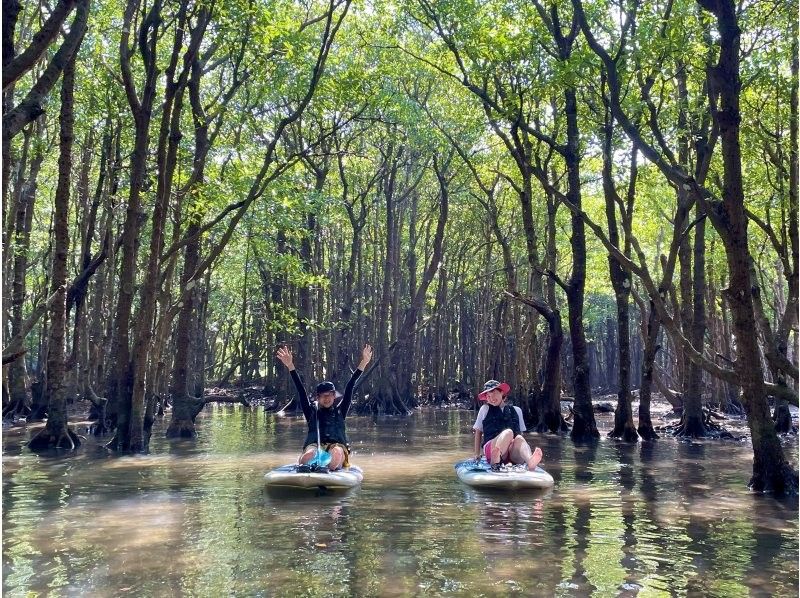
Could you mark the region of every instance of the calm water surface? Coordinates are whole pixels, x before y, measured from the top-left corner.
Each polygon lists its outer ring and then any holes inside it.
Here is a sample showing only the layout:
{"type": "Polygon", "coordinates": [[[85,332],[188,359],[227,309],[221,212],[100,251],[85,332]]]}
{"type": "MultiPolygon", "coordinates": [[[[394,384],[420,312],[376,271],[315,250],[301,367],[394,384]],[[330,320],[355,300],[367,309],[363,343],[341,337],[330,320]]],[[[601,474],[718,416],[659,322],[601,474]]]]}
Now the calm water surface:
{"type": "MultiPolygon", "coordinates": [[[[593,447],[575,446],[567,438],[533,437],[545,453],[544,465],[557,481],[553,490],[513,494],[476,492],[458,482],[452,464],[471,453],[473,412],[429,412],[379,421],[355,417],[348,420],[355,451],[352,460],[366,471],[363,486],[344,495],[270,494],[262,483],[266,470],[295,460],[306,427],[301,420],[233,407],[218,407],[201,414],[197,443],[167,443],[161,422],[154,431],[151,456],[110,456],[90,438],[75,457],[33,455],[21,446],[29,431],[5,430],[3,452],[3,593],[7,596],[489,596],[506,595],[547,596],[798,595],[798,501],[750,495],[746,489],[753,454],[748,444],[665,440],[628,446],[605,440],[593,447]]],[[[798,463],[795,442],[786,447],[792,462],[798,463]]]]}

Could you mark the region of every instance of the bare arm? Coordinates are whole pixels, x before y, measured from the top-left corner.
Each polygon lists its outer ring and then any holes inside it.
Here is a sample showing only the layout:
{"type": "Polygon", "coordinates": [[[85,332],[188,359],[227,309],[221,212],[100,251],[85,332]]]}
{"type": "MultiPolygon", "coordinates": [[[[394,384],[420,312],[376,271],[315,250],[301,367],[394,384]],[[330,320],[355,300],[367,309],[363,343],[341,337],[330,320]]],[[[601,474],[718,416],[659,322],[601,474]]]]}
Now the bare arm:
{"type": "Polygon", "coordinates": [[[481,430],[474,430],[474,454],[476,460],[480,460],[481,456],[482,443],[483,433],[481,430]]]}

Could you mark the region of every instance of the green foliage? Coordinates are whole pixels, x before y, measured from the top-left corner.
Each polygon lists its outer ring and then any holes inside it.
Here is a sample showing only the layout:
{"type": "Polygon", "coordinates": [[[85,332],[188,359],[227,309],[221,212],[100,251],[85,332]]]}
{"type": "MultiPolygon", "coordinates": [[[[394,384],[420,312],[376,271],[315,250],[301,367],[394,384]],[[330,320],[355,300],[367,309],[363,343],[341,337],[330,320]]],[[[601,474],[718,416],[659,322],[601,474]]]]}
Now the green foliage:
{"type": "MultiPolygon", "coordinates": [[[[384,276],[385,245],[387,163],[398,160],[396,194],[402,276],[398,276],[398,311],[410,305],[409,278],[420,278],[428,265],[441,199],[433,158],[446,165],[450,203],[442,265],[462,285],[454,292],[472,295],[505,287],[502,256],[490,226],[479,181],[494,190],[492,206],[522,282],[530,278],[518,189],[524,178],[503,138],[521,134],[533,160],[548,160],[548,173],[561,193],[566,188],[564,159],[524,127],[534,128],[559,144],[565,144],[564,89],[577,91],[583,210],[606,230],[601,145],[604,110],[600,63],[581,34],[576,36],[569,57],[560,54],[550,28],[555,13],[566,36],[573,17],[571,1],[541,3],[506,0],[408,0],[353,3],[333,45],[324,74],[305,113],[281,136],[266,174],[275,178],[255,186],[278,122],[299,104],[311,79],[325,21],[301,24],[322,15],[327,3],[274,0],[255,3],[237,0],[213,4],[213,16],[200,53],[206,62],[199,94],[212,137],[203,180],[190,185],[196,142],[192,106],[185,96],[174,186],[171,196],[171,238],[178,240],[190,221],[208,225],[225,210],[258,195],[213,268],[209,302],[215,324],[240,334],[242,308],[264,320],[262,330],[285,336],[297,335],[304,324],[320,331],[345,328],[374,312],[381,297],[376,285],[384,276]],[[351,322],[340,321],[337,301],[348,272],[354,221],[361,226],[360,260],[353,289],[351,322]],[[305,323],[298,319],[296,290],[307,287],[326,306],[305,323]],[[487,110],[467,84],[482,88],[493,104],[487,110]],[[470,159],[474,173],[454,149],[456,145],[470,159]],[[279,286],[283,290],[280,301],[271,292],[279,286]],[[411,203],[416,201],[416,220],[411,220],[411,203]],[[301,255],[310,245],[314,259],[301,255]]],[[[635,24],[615,1],[584,1],[587,16],[611,54],[617,53],[624,28],[627,47],[616,57],[624,92],[623,107],[639,125],[655,118],[667,145],[676,154],[681,143],[680,119],[696,134],[710,118],[706,69],[716,58],[711,15],[689,0],[671,2],[671,15],[664,21],[665,2],[636,2],[635,24]],[[685,81],[686,99],[679,100],[679,78],[685,81]]],[[[796,37],[796,2],[751,2],[742,7],[743,95],[742,141],[747,208],[775,226],[781,239],[793,224],[788,215],[789,103],[793,82],[789,65],[796,37]]],[[[124,4],[117,1],[93,2],[89,28],[79,54],[75,105],[77,152],[85,159],[89,189],[80,189],[77,172],[73,208],[74,270],[78,271],[77,247],[88,201],[100,176],[100,151],[107,136],[117,148],[100,212],[117,235],[124,215],[135,124],[120,81],[119,50],[124,4]]],[[[655,278],[661,275],[659,258],[672,238],[675,191],[640,153],[632,231],[655,278]]],[[[35,143],[46,149],[31,237],[28,310],[47,279],[51,207],[57,172],[57,95],[53,93],[35,143]]],[[[159,72],[143,203],[148,215],[154,201],[157,175],[155,145],[179,3],[164,4],[157,53],[159,72]]],[[[590,233],[587,237],[587,322],[603,322],[613,307],[606,248],[590,233]]],[[[776,317],[785,288],[778,256],[764,231],[751,224],[751,246],[764,282],[770,317],[776,317]]],[[[572,272],[570,212],[561,204],[556,217],[556,273],[566,280],[572,272]]],[[[630,176],[631,140],[618,129],[613,140],[614,178],[623,195],[630,176]]],[[[534,178],[532,205],[540,257],[547,252],[547,196],[534,178]]],[[[724,286],[727,268],[717,235],[707,226],[708,268],[714,282],[724,286]]],[[[202,235],[205,255],[221,238],[230,214],[202,235]]],[[[144,82],[141,56],[134,51],[131,66],[138,91],[144,82]]],[[[437,279],[427,291],[426,316],[437,308],[437,279]]],[[[721,172],[717,147],[708,179],[713,190],[721,172]]],[[[34,22],[36,7],[26,4],[20,22],[34,22]]],[[[91,245],[93,254],[100,250],[103,235],[98,225],[91,245]]],[[[141,247],[149,241],[149,219],[142,229],[141,247]]],[[[22,151],[22,135],[11,146],[15,157],[22,151]]],[[[18,88],[31,84],[31,75],[25,75],[18,88]]],[[[190,23],[201,4],[192,3],[190,23]]],[[[659,143],[647,132],[645,141],[659,143]]]]}

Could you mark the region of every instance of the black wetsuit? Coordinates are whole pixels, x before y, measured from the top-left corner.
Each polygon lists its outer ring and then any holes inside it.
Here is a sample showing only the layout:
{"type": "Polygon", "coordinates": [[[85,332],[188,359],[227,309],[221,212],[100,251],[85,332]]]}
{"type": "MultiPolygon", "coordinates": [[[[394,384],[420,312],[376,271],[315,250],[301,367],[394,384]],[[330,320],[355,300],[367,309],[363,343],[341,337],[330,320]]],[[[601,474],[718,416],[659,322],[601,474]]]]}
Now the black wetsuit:
{"type": "Polygon", "coordinates": [[[338,443],[349,447],[345,429],[345,420],[352,401],[352,395],[355,382],[362,374],[362,370],[356,369],[353,373],[346,387],[342,400],[337,404],[329,408],[320,408],[318,412],[311,404],[305,389],[296,370],[291,370],[291,376],[295,384],[302,409],[308,425],[308,433],[302,447],[317,443],[317,436],[316,417],[319,412],[319,427],[321,444],[338,443]]]}

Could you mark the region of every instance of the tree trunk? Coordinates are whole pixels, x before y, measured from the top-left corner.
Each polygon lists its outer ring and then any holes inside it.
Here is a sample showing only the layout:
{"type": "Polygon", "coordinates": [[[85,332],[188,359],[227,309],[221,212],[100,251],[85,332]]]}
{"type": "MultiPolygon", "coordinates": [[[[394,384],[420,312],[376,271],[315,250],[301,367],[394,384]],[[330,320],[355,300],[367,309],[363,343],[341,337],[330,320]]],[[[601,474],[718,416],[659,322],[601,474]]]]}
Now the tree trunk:
{"type": "MultiPolygon", "coordinates": [[[[675,315],[682,333],[686,338],[691,338],[693,318],[692,291],[692,249],[688,234],[682,236],[678,249],[678,256],[680,268],[678,278],[678,291],[675,298],[676,304],[674,310],[675,315]]],[[[689,368],[691,362],[686,351],[678,344],[676,348],[676,358],[678,387],[685,396],[688,388],[689,368]]]]}
{"type": "MultiPolygon", "coordinates": [[[[28,177],[20,191],[15,217],[13,253],[13,279],[11,297],[10,339],[21,333],[23,322],[23,309],[26,293],[26,277],[32,220],[37,189],[39,172],[43,159],[42,144],[37,144],[37,151],[31,161],[28,177]]],[[[3,409],[3,417],[27,416],[31,413],[27,382],[27,374],[24,355],[8,365],[8,379],[9,405],[3,409]]],[[[43,135],[43,128],[37,120],[36,135],[43,135]]]]}
{"type": "Polygon", "coordinates": [[[712,221],[724,244],[730,277],[729,287],[723,292],[730,306],[737,351],[735,366],[742,389],[743,401],[751,433],[754,453],[753,472],[750,485],[753,490],[773,492],[777,494],[796,494],[798,487],[798,475],[786,460],[768,408],[757,336],[752,293],[757,281],[751,280],[750,271],[751,258],[748,245],[747,218],[744,207],[739,129],[741,120],[740,107],[740,31],[737,20],[737,6],[733,0],[700,0],[701,5],[717,17],[720,51],[717,64],[709,74],[710,83],[719,94],[720,108],[715,116],[719,125],[722,148],[723,178],[722,201],[711,205],[712,221]]]}
{"type": "MultiPolygon", "coordinates": [[[[585,332],[583,321],[586,268],[586,244],[584,219],[578,214],[572,211],[570,244],[572,251],[572,273],[566,289],[569,316],[569,325],[573,359],[574,420],[570,436],[573,441],[593,440],[599,438],[591,400],[590,373],[585,332]]],[[[577,120],[577,105],[575,89],[568,88],[565,92],[565,111],[567,118],[567,151],[565,157],[568,174],[568,184],[567,195],[571,203],[581,209],[580,178],[579,135],[577,120]]]]}
{"type": "MultiPolygon", "coordinates": [[[[438,219],[433,241],[430,261],[426,266],[418,287],[414,289],[409,308],[404,315],[402,324],[398,336],[398,349],[400,349],[397,372],[398,389],[402,398],[414,400],[411,377],[413,368],[413,350],[416,333],[417,322],[423,309],[428,289],[439,269],[444,253],[444,237],[449,211],[449,179],[447,174],[450,158],[446,159],[443,165],[435,155],[433,163],[439,186],[439,192],[438,219]]],[[[412,260],[409,265],[409,269],[416,271],[416,263],[412,260]]],[[[415,224],[412,218],[409,225],[413,228],[415,224]]]]}
{"type": "MultiPolygon", "coordinates": [[[[696,205],[696,211],[695,242],[693,252],[694,262],[693,266],[692,289],[691,322],[686,324],[692,346],[702,350],[706,327],[705,304],[705,218],[701,205],[696,205]]],[[[686,384],[683,395],[683,410],[681,422],[675,434],[681,436],[697,438],[706,436],[707,432],[702,411],[702,367],[688,360],[685,366],[687,371],[686,384]]]]}
{"type": "MultiPolygon", "coordinates": [[[[7,66],[13,59],[16,54],[14,40],[17,21],[23,5],[17,0],[3,0],[2,9],[2,63],[7,66]]],[[[11,216],[8,205],[9,199],[12,158],[11,143],[3,135],[2,142],[2,219],[4,223],[9,221],[11,216]]],[[[15,86],[13,83],[2,90],[2,111],[4,115],[12,110],[15,93],[15,86]]],[[[9,250],[10,240],[3,229],[2,245],[4,254],[9,250]]]]}
{"type": "Polygon", "coordinates": [[[393,312],[399,309],[394,288],[396,275],[399,271],[399,255],[400,230],[396,195],[399,161],[404,152],[404,148],[397,149],[391,142],[384,154],[384,160],[386,167],[382,183],[382,192],[385,202],[385,252],[380,301],[378,305],[376,321],[377,346],[376,353],[379,359],[385,360],[376,364],[378,379],[375,383],[371,410],[378,413],[403,414],[409,412],[409,408],[397,391],[396,366],[392,367],[390,353],[394,348],[394,343],[390,346],[390,331],[393,338],[397,338],[399,332],[396,326],[386,324],[395,321],[396,317],[393,312]]]}
{"type": "MultiPolygon", "coordinates": [[[[178,316],[178,320],[175,335],[176,352],[173,367],[170,393],[173,409],[169,426],[166,432],[167,438],[184,437],[195,437],[194,420],[186,418],[195,399],[189,396],[188,387],[188,368],[193,347],[191,340],[192,321],[194,313],[194,291],[186,294],[178,316]]],[[[199,241],[188,243],[185,249],[184,263],[180,286],[181,291],[187,287],[196,268],[199,260],[199,241]]],[[[193,221],[186,234],[190,234],[200,228],[197,223],[193,221]]]]}
{"type": "MultiPolygon", "coordinates": [[[[69,244],[69,223],[70,179],[72,163],[71,154],[73,142],[75,54],[64,68],[61,95],[60,124],[60,141],[58,167],[59,176],[55,196],[54,231],[55,237],[50,291],[57,294],[57,298],[50,306],[50,329],[47,365],[47,382],[49,398],[47,425],[27,445],[34,451],[58,448],[73,450],[80,445],[80,439],[67,427],[65,366],[66,356],[65,342],[66,324],[66,293],[69,244]]],[[[88,0],[83,0],[83,8],[88,11],[88,0]]]]}
{"type": "Polygon", "coordinates": [[[132,362],[132,384],[130,418],[130,442],[127,449],[134,452],[148,451],[149,431],[152,425],[152,380],[148,394],[148,360],[151,354],[155,320],[155,311],[158,288],[161,276],[160,268],[173,178],[176,169],[178,146],[181,137],[180,126],[183,101],[191,63],[202,39],[205,27],[203,17],[207,9],[201,10],[197,26],[193,29],[184,60],[184,65],[176,81],[175,72],[180,52],[184,45],[183,32],[186,21],[187,4],[183,2],[179,5],[178,19],[170,63],[166,71],[166,87],[157,150],[158,179],[154,206],[146,271],[140,294],[140,304],[134,331],[134,348],[132,362]]]}
{"type": "MultiPolygon", "coordinates": [[[[298,317],[300,332],[297,347],[297,354],[298,372],[303,380],[311,379],[314,368],[313,339],[314,329],[310,324],[314,319],[312,307],[312,290],[306,283],[298,287],[299,304],[298,317]]],[[[312,210],[306,214],[306,224],[303,238],[301,242],[300,259],[307,274],[312,275],[317,274],[315,267],[314,253],[312,245],[318,234],[316,215],[312,210]]],[[[314,193],[318,195],[322,193],[329,169],[325,168],[315,175],[314,193]]],[[[321,364],[316,364],[317,369],[321,369],[321,364]]]]}
{"type": "MultiPolygon", "coordinates": [[[[798,113],[798,80],[800,73],[800,62],[798,58],[798,24],[794,18],[791,26],[792,40],[791,80],[790,99],[790,117],[789,121],[790,133],[788,187],[789,206],[788,215],[788,233],[790,247],[786,248],[784,275],[788,284],[788,299],[776,335],[777,352],[785,358],[789,359],[789,339],[792,329],[796,331],[798,320],[798,292],[800,292],[800,260],[798,254],[800,243],[798,239],[798,196],[800,185],[798,165],[798,129],[800,125],[798,113]]],[[[786,400],[776,399],[773,417],[777,433],[789,433],[793,427],[792,418],[786,400]]],[[[787,379],[782,372],[775,379],[780,383],[787,379]]],[[[790,362],[797,364],[797,353],[790,362]]],[[[797,331],[794,339],[798,338],[797,331]]]]}
{"type": "Polygon", "coordinates": [[[560,312],[556,309],[552,309],[547,304],[540,300],[522,297],[518,292],[507,292],[507,294],[537,310],[547,320],[549,335],[542,378],[541,390],[535,398],[533,409],[535,414],[533,431],[540,433],[548,431],[555,433],[568,431],[568,427],[561,413],[560,405],[561,381],[561,352],[563,341],[563,335],[560,312]]]}
{"type": "Polygon", "coordinates": [[[138,47],[149,50],[143,58],[145,62],[145,76],[141,99],[137,97],[130,69],[129,38],[138,4],[137,0],[128,0],[124,14],[123,31],[120,42],[120,61],[129,105],[133,115],[135,125],[133,150],[130,161],[129,192],[122,236],[122,257],[119,278],[118,297],[113,324],[113,347],[106,395],[109,400],[109,418],[112,425],[116,427],[116,435],[109,444],[110,448],[125,451],[130,450],[132,417],[133,365],[131,358],[130,329],[133,299],[136,288],[137,258],[142,220],[141,207],[141,193],[144,182],[149,152],[150,123],[155,96],[157,71],[155,56],[158,28],[158,5],[143,19],[136,34],[141,43],[138,47]]]}
{"type": "MultiPolygon", "coordinates": [[[[193,413],[196,407],[196,401],[199,396],[190,394],[189,374],[190,364],[197,371],[196,363],[192,359],[198,354],[204,354],[204,346],[199,346],[192,338],[193,324],[200,316],[195,302],[199,289],[200,281],[192,278],[199,262],[200,252],[200,238],[198,234],[200,226],[200,215],[196,213],[194,202],[190,202],[188,208],[193,215],[186,233],[191,240],[186,246],[184,252],[184,262],[179,287],[183,300],[178,316],[175,334],[175,344],[176,348],[169,393],[173,406],[170,422],[166,434],[166,438],[194,438],[196,434],[193,413]]],[[[192,180],[198,188],[204,184],[205,161],[210,145],[208,133],[208,122],[205,116],[200,98],[199,84],[202,71],[202,64],[195,58],[189,83],[189,94],[195,129],[195,145],[192,180]]],[[[193,185],[184,190],[189,197],[193,185]]],[[[205,368],[201,360],[200,367],[201,373],[205,368]]],[[[191,385],[193,391],[196,391],[195,385],[191,385]]]]}
{"type": "MultiPolygon", "coordinates": [[[[617,313],[618,378],[617,383],[618,399],[615,414],[613,430],[609,433],[609,437],[622,439],[627,442],[634,442],[639,439],[633,420],[630,381],[631,354],[630,349],[630,321],[629,308],[632,283],[630,273],[626,271],[615,257],[608,255],[610,277],[614,291],[617,313]]],[[[605,114],[603,145],[603,182],[606,216],[609,233],[609,240],[627,256],[631,253],[630,239],[631,235],[630,224],[637,174],[636,165],[637,153],[633,153],[631,168],[631,179],[625,209],[617,191],[613,175],[613,141],[614,125],[610,107],[604,96],[605,114]],[[617,204],[620,204],[625,234],[625,242],[621,243],[617,218],[617,204]]]]}
{"type": "Polygon", "coordinates": [[[650,301],[648,310],[641,373],[641,383],[639,395],[638,425],[637,431],[643,440],[654,440],[658,438],[652,423],[650,410],[655,362],[655,358],[659,347],[657,341],[660,328],[660,321],[652,301],[650,301]]]}

